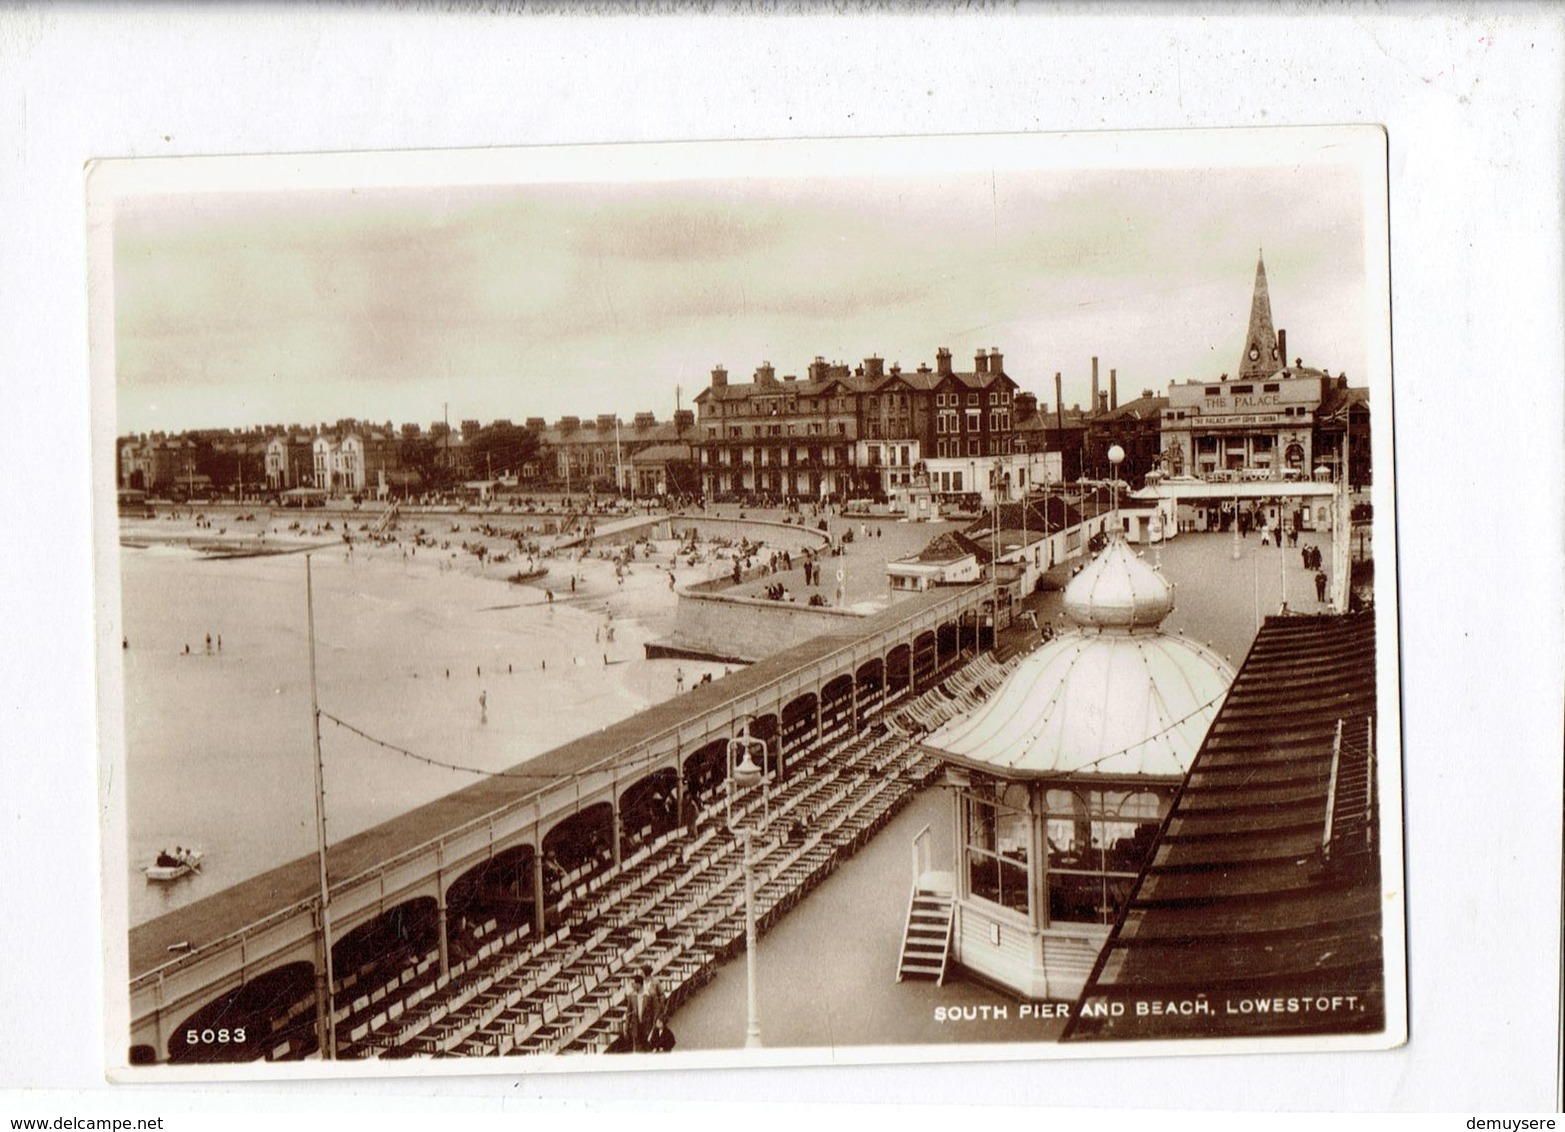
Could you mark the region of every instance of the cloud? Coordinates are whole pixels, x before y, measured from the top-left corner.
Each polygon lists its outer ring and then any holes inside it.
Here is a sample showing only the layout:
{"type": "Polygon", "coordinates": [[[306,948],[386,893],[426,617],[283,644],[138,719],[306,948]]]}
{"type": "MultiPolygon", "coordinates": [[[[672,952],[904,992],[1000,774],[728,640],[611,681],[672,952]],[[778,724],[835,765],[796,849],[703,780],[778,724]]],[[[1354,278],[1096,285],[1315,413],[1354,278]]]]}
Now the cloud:
{"type": "Polygon", "coordinates": [[[670,409],[676,383],[686,405],[718,361],[745,375],[764,358],[784,373],[800,373],[816,354],[851,363],[873,352],[911,368],[948,345],[959,359],[995,345],[1023,385],[1052,400],[1052,372],[1067,373],[1067,400],[1085,400],[1085,372],[1093,354],[1135,388],[1230,370],[1238,357],[1257,249],[1264,244],[1277,324],[1290,330],[1290,351],[1351,372],[1363,370],[1362,191],[1356,173],[1295,169],[901,174],[848,180],[829,176],[656,184],[491,186],[473,189],[195,195],[130,201],[115,229],[116,351],[124,427],[262,423],[242,411],[304,421],[347,415],[427,421],[443,399],[480,418],[670,409]]]}

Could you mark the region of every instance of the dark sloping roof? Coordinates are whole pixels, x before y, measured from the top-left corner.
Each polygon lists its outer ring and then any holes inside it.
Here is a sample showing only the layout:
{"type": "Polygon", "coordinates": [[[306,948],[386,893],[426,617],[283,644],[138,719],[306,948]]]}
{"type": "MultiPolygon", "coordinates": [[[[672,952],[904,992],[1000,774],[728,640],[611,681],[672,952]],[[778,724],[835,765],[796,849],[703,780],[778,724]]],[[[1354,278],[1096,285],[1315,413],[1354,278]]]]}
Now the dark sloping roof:
{"type": "Polygon", "coordinates": [[[1317,412],[1318,417],[1323,418],[1336,414],[1344,413],[1349,407],[1368,409],[1370,397],[1368,388],[1349,387],[1339,388],[1332,384],[1328,384],[1317,412]]]}
{"type": "Polygon", "coordinates": [[[935,537],[912,559],[924,563],[956,561],[971,555],[976,556],[980,550],[977,544],[959,532],[947,531],[935,537]]]}
{"type": "Polygon", "coordinates": [[[1121,403],[1116,407],[1096,415],[1095,421],[1134,420],[1142,420],[1158,416],[1169,404],[1167,396],[1147,396],[1121,403]]]}
{"type": "Polygon", "coordinates": [[[692,459],[692,447],[687,444],[657,444],[638,451],[632,457],[632,463],[636,465],[652,465],[672,461],[688,461],[692,459]]]}
{"type": "Polygon", "coordinates": [[[1370,734],[1375,706],[1375,617],[1371,611],[1343,616],[1267,618],[1213,724],[1067,1025],[1063,1040],[1216,1037],[1375,1032],[1385,1028],[1385,1008],[1375,767],[1370,734]],[[1334,738],[1339,719],[1344,728],[1334,790],[1332,784],[1334,738]],[[1330,849],[1323,848],[1329,796],[1334,804],[1330,849]]]}
{"type": "MultiPolygon", "coordinates": [[[[1054,533],[1082,522],[1082,514],[1078,509],[1059,497],[1051,496],[1046,499],[1032,499],[1027,506],[1024,523],[1023,506],[1020,502],[999,504],[998,527],[1002,530],[1026,530],[1054,533]]],[[[996,524],[992,509],[966,527],[964,533],[970,536],[990,536],[996,524]]]]}

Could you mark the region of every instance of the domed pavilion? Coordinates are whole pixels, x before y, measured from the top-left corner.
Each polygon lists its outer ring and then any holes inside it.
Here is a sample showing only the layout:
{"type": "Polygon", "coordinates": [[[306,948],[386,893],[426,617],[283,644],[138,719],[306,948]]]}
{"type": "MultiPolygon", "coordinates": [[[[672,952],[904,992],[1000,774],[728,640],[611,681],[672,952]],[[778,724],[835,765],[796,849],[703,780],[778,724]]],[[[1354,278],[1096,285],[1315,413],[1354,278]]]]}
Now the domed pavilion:
{"type": "Polygon", "coordinates": [[[1195,642],[1162,632],[1159,625],[1174,607],[1173,586],[1117,537],[1067,585],[1064,612],[1076,625],[1027,656],[984,704],[927,735],[923,743],[948,761],[947,784],[953,788],[956,858],[950,883],[955,901],[950,958],[980,977],[1035,999],[1071,999],[1079,993],[1235,674],[1219,655],[1195,642]]]}

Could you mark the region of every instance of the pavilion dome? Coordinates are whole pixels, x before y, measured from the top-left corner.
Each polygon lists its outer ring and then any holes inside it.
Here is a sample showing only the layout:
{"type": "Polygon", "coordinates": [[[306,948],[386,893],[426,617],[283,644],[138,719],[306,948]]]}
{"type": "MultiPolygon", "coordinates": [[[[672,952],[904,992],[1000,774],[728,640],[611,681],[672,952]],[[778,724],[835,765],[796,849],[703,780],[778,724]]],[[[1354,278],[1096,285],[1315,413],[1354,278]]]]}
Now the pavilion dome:
{"type": "Polygon", "coordinates": [[[1070,581],[1064,593],[1064,611],[1070,619],[1083,627],[1125,629],[1156,627],[1174,609],[1174,589],[1170,582],[1134,553],[1121,537],[1113,537],[1106,548],[1070,581]]]}
{"type": "Polygon", "coordinates": [[[1081,627],[1055,638],[1022,660],[1006,681],[985,703],[928,735],[922,742],[969,766],[981,766],[1001,776],[1019,778],[1076,774],[1182,776],[1187,772],[1233,680],[1233,670],[1217,653],[1195,642],[1154,628],[1173,607],[1173,588],[1117,539],[1067,587],[1066,609],[1081,627]]]}

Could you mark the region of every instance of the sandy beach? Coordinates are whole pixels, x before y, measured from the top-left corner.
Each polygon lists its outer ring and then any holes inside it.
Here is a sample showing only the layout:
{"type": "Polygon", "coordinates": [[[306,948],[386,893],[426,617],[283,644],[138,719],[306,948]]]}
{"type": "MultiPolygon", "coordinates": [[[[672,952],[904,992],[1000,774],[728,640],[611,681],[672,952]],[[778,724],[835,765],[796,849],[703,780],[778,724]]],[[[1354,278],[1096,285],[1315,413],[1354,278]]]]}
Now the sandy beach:
{"type": "MultiPolygon", "coordinates": [[[[475,774],[428,765],[392,748],[482,772],[500,771],[727,671],[723,664],[643,659],[644,643],[668,630],[677,598],[668,584],[706,580],[716,567],[710,560],[669,564],[675,545],[664,540],[616,576],[616,563],[595,555],[546,559],[548,577],[520,586],[505,580],[520,564],[482,562],[459,542],[515,548],[514,540],[466,531],[478,519],[421,517],[403,525],[401,542],[376,545],[357,540],[350,552],[341,540],[340,521],[319,536],[281,529],[268,543],[317,546],[311,555],[320,709],[389,744],[379,746],[324,718],[321,730],[330,841],[343,838],[473,781],[475,774]],[[411,531],[422,526],[437,536],[437,546],[410,546],[411,531]]],[[[205,557],[191,546],[227,527],[226,537],[244,536],[241,523],[213,518],[210,531],[188,517],[122,523],[121,572],[125,619],[126,773],[131,924],[137,923],[315,849],[303,553],[233,558],[205,557]],[[206,854],[201,875],[169,885],[149,885],[135,869],[174,844],[199,846],[206,854]]]]}

